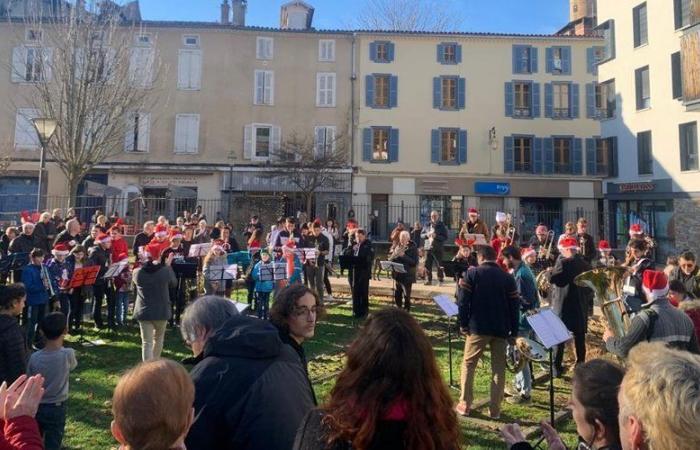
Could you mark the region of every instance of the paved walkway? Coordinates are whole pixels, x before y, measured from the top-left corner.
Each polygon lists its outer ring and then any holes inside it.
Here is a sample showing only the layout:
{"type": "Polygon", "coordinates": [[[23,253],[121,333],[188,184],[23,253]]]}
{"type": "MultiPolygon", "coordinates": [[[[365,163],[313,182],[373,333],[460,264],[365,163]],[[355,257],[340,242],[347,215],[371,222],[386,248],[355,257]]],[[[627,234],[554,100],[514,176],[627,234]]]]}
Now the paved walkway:
{"type": "MultiPolygon", "coordinates": [[[[430,300],[437,295],[444,294],[453,297],[455,292],[455,282],[451,279],[447,279],[440,287],[434,279],[432,286],[425,286],[423,281],[419,281],[413,285],[412,294],[412,298],[417,299],[430,300]]],[[[393,279],[382,276],[380,281],[374,280],[370,280],[370,296],[393,296],[393,279]]],[[[342,277],[331,276],[330,280],[333,291],[335,297],[338,294],[349,297],[351,295],[346,274],[342,277]]]]}

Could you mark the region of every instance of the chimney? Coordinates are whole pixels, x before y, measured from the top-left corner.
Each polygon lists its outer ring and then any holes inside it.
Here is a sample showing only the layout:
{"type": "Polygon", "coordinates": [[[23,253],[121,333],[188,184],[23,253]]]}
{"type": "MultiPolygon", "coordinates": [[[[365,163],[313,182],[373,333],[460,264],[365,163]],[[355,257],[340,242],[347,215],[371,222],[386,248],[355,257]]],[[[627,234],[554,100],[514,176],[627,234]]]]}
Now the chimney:
{"type": "Polygon", "coordinates": [[[221,17],[220,21],[222,25],[229,25],[230,23],[230,15],[231,9],[228,3],[228,0],[223,0],[222,4],[221,5],[221,17]]]}
{"type": "Polygon", "coordinates": [[[239,27],[245,27],[245,20],[247,5],[247,0],[232,0],[233,20],[233,25],[239,27]]]}

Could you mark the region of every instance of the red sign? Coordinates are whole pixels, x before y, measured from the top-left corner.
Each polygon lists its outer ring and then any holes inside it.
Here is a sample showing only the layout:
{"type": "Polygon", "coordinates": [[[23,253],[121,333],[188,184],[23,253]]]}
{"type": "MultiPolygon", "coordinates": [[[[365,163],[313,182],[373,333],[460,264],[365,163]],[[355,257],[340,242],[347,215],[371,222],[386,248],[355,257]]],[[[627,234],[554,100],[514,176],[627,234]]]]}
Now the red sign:
{"type": "Polygon", "coordinates": [[[655,183],[642,182],[640,183],[626,183],[618,184],[618,190],[620,193],[627,192],[645,192],[654,191],[656,187],[655,183]]]}

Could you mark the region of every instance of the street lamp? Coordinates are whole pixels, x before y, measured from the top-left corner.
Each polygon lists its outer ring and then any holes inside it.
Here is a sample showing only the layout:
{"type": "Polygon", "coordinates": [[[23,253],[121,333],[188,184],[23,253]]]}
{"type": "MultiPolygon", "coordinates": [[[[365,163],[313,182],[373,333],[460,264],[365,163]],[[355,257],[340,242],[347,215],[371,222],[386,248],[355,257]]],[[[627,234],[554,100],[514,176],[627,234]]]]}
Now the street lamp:
{"type": "Polygon", "coordinates": [[[39,211],[41,202],[42,184],[43,173],[45,166],[45,153],[46,147],[54,134],[58,124],[55,119],[47,118],[36,118],[31,120],[35,128],[41,144],[40,160],[40,164],[38,184],[37,205],[36,210],[39,211]]]}

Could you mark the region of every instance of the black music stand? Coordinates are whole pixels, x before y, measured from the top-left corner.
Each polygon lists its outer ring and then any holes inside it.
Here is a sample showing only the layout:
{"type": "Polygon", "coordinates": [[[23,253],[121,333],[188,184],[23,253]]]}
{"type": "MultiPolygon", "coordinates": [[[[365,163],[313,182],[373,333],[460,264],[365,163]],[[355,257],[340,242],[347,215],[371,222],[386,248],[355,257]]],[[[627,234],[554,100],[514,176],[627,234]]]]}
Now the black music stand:
{"type": "Polygon", "coordinates": [[[29,253],[27,252],[23,252],[21,253],[13,253],[8,255],[0,261],[0,273],[12,274],[12,282],[15,283],[22,281],[20,280],[15,280],[14,275],[16,271],[20,270],[25,266],[29,264],[30,260],[29,253]]]}
{"type": "Polygon", "coordinates": [[[456,279],[459,279],[463,273],[469,269],[469,264],[465,262],[457,261],[444,261],[443,266],[445,273],[445,275],[456,279]]]}
{"type": "MultiPolygon", "coordinates": [[[[183,280],[190,279],[196,280],[197,274],[198,263],[189,261],[185,259],[173,260],[171,266],[177,278],[177,283],[175,295],[175,301],[178,302],[182,294],[183,298],[185,293],[182,287],[183,280]]],[[[175,315],[173,309],[178,306],[171,304],[171,313],[174,320],[175,315]]]]}
{"type": "Polygon", "coordinates": [[[396,263],[391,261],[380,261],[380,265],[383,270],[387,271],[391,270],[391,276],[393,283],[393,293],[394,299],[396,299],[397,283],[395,276],[397,274],[403,274],[407,273],[404,265],[400,263],[396,263]]]}
{"type": "Polygon", "coordinates": [[[449,386],[456,389],[459,386],[455,386],[453,379],[452,348],[452,325],[453,321],[452,318],[458,316],[459,312],[458,306],[451,298],[446,295],[438,295],[432,298],[437,305],[444,313],[447,318],[448,328],[448,353],[449,375],[449,386]]]}

